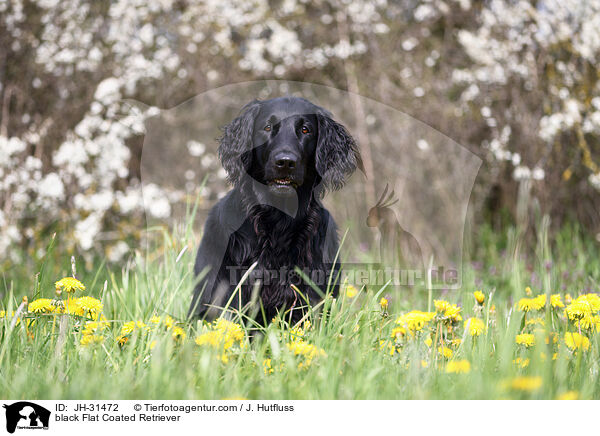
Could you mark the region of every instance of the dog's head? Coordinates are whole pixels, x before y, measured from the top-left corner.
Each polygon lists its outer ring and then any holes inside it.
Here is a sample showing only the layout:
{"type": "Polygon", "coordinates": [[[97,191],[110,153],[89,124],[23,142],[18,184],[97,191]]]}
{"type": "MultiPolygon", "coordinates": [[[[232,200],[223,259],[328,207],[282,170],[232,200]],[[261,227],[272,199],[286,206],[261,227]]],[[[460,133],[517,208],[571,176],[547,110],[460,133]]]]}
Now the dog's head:
{"type": "Polygon", "coordinates": [[[282,97],[269,100],[251,102],[242,109],[241,114],[224,128],[219,147],[219,156],[232,184],[236,187],[244,183],[246,174],[264,185],[268,186],[268,192],[278,196],[289,196],[301,189],[311,189],[315,186],[320,186],[322,190],[336,190],[342,187],[346,178],[361,164],[359,151],[355,141],[344,126],[333,120],[330,113],[302,98],[290,97],[282,97]]]}

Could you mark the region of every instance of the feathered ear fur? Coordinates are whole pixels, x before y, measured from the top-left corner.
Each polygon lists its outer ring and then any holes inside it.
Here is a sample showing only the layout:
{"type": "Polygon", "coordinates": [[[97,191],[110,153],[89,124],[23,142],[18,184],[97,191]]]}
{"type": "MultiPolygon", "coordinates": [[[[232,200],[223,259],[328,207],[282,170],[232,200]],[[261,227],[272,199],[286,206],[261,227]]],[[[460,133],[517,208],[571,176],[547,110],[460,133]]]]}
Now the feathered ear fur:
{"type": "Polygon", "coordinates": [[[245,152],[252,150],[252,140],[254,121],[260,109],[260,101],[254,100],[243,107],[238,117],[223,127],[223,134],[219,141],[218,154],[223,166],[227,173],[228,180],[232,185],[237,186],[246,170],[245,166],[249,163],[243,161],[248,159],[250,154],[245,152]]]}
{"type": "Polygon", "coordinates": [[[332,119],[331,115],[327,111],[317,113],[318,129],[318,138],[316,154],[316,168],[323,181],[323,186],[325,190],[337,190],[343,187],[346,178],[354,172],[357,167],[362,168],[362,162],[357,144],[345,127],[332,119]]]}

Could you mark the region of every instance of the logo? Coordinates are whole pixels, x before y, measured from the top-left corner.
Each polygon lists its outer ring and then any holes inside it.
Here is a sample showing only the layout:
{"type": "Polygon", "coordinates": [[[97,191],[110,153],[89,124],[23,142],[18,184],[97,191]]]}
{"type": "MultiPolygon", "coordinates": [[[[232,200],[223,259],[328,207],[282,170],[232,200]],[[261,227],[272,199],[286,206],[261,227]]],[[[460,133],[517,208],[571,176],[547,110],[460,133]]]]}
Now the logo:
{"type": "Polygon", "coordinates": [[[48,429],[50,416],[51,412],[43,407],[31,402],[22,401],[7,405],[2,405],[6,410],[6,428],[9,433],[14,433],[16,429],[48,429]]]}

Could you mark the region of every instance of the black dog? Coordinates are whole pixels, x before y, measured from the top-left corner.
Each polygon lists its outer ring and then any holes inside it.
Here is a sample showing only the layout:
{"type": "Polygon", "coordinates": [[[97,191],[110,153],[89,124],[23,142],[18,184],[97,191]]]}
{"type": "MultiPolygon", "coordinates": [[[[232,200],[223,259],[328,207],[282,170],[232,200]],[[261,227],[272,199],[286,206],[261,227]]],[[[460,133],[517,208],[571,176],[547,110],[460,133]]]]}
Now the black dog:
{"type": "Polygon", "coordinates": [[[264,101],[253,101],[243,108],[240,115],[224,128],[218,151],[223,166],[233,189],[209,212],[195,265],[195,275],[205,274],[196,287],[189,313],[190,317],[214,318],[224,306],[242,309],[253,300],[257,303],[256,320],[260,323],[268,322],[279,312],[288,310],[290,321],[300,320],[307,300],[312,304],[320,300],[327,290],[337,295],[339,265],[335,260],[339,247],[336,226],[328,211],[319,203],[326,190],[336,190],[342,187],[345,180],[361,163],[357,145],[345,127],[333,120],[329,112],[302,98],[283,97],[264,101]],[[296,266],[323,290],[318,293],[295,271],[296,266]],[[240,288],[240,294],[232,295],[242,277],[255,262],[255,266],[240,288]],[[302,295],[292,288],[292,282],[302,295]]]}

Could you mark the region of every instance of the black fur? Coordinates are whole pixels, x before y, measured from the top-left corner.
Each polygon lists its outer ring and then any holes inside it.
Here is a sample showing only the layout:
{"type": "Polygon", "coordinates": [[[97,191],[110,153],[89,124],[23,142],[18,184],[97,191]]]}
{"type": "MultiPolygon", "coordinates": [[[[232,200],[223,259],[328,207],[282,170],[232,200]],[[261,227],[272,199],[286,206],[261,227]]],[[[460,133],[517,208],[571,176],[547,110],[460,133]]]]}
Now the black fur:
{"type": "Polygon", "coordinates": [[[255,297],[259,308],[255,319],[268,322],[279,312],[287,310],[292,322],[300,319],[306,298],[313,304],[323,298],[310,285],[293,273],[296,266],[318,283],[324,294],[331,280],[331,292],[336,295],[338,286],[335,282],[340,265],[334,261],[339,247],[335,222],[319,200],[327,190],[340,190],[346,178],[361,164],[356,143],[345,127],[333,120],[329,112],[301,98],[284,97],[265,101],[253,101],[245,106],[238,117],[224,127],[218,153],[233,189],[210,210],[195,264],[195,273],[202,276],[195,290],[190,310],[190,317],[214,318],[229,301],[242,274],[257,261],[257,266],[241,288],[241,308],[238,294],[231,301],[230,307],[242,309],[255,297]],[[289,283],[294,283],[304,297],[293,290],[289,283]]]}

